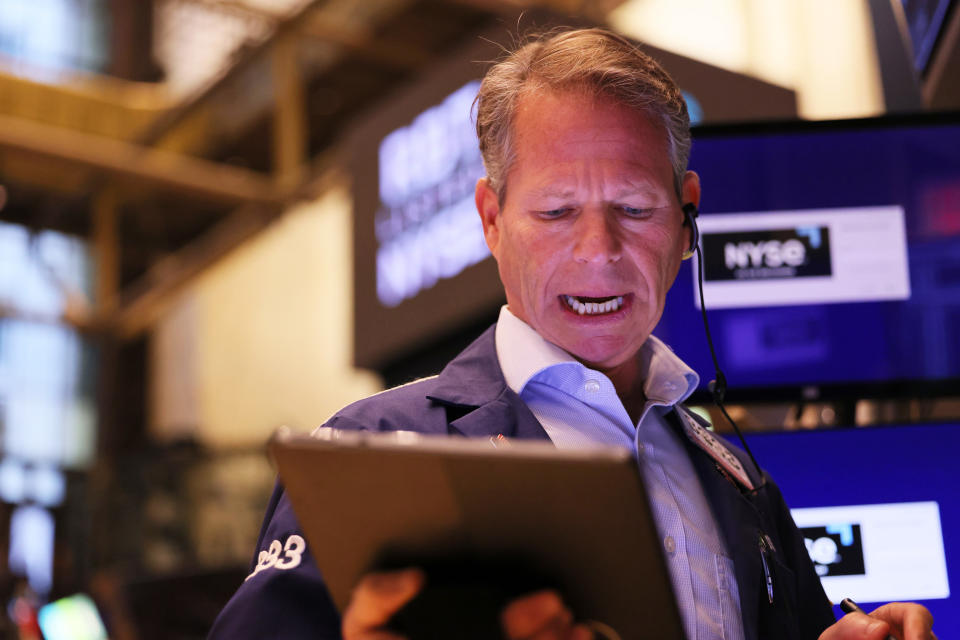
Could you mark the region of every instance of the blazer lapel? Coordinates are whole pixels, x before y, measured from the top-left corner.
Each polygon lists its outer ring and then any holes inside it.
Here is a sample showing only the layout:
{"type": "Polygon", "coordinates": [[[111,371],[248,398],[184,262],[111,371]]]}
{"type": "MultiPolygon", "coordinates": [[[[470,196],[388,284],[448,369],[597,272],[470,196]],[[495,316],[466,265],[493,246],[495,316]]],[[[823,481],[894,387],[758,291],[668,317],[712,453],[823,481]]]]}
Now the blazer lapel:
{"type": "Polygon", "coordinates": [[[546,432],[517,394],[507,387],[496,354],[494,325],[444,368],[428,398],[446,407],[449,432],[471,437],[495,437],[499,435],[515,438],[548,439],[546,432]]]}
{"type": "Polygon", "coordinates": [[[511,390],[507,389],[502,395],[491,401],[483,404],[449,423],[450,432],[470,437],[491,437],[502,436],[511,438],[534,439],[548,439],[548,435],[529,409],[511,390]]]}

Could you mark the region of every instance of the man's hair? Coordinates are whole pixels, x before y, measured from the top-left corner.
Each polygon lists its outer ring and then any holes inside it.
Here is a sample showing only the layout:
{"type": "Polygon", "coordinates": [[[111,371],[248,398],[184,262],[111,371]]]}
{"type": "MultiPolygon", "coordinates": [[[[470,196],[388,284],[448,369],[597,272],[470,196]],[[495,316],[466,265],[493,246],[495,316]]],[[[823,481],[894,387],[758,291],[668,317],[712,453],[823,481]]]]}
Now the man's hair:
{"type": "Polygon", "coordinates": [[[678,87],[662,67],[627,39],[604,29],[592,28],[549,32],[534,37],[507,57],[490,68],[483,80],[476,101],[477,108],[476,127],[488,181],[502,204],[506,195],[506,178],[516,154],[512,147],[513,127],[518,104],[525,94],[544,90],[586,91],[598,97],[605,96],[629,108],[644,112],[652,121],[663,125],[676,188],[679,195],[691,148],[689,117],[685,101],[678,87]]]}

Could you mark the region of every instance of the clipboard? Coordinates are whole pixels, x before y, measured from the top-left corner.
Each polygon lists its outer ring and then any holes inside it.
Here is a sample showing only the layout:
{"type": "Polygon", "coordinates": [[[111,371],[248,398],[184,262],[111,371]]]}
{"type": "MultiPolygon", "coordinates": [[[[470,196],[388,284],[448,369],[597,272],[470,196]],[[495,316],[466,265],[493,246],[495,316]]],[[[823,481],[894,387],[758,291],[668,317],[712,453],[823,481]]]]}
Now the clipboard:
{"type": "Polygon", "coordinates": [[[521,557],[549,571],[559,584],[565,600],[578,619],[598,621],[625,639],[683,640],[684,635],[669,576],[637,464],[631,452],[621,448],[558,449],[548,441],[454,438],[407,432],[342,431],[323,427],[309,437],[279,430],[269,445],[283,484],[336,606],[342,613],[358,580],[390,552],[428,560],[469,553],[484,557],[521,557]]]}

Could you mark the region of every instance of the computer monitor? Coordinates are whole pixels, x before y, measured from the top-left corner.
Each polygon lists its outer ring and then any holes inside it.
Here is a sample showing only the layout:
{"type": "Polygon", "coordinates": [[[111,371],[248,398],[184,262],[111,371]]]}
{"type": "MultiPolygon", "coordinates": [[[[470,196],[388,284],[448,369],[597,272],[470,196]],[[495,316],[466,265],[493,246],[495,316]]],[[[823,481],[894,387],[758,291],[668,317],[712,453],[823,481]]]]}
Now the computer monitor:
{"type": "Polygon", "coordinates": [[[844,597],[852,598],[868,611],[888,601],[915,601],[927,606],[933,614],[938,637],[960,636],[960,595],[954,593],[960,570],[960,495],[957,491],[956,451],[960,449],[960,423],[952,423],[751,433],[745,436],[760,465],[770,472],[780,488],[802,533],[829,598],[836,604],[844,597]]]}
{"type": "MultiPolygon", "coordinates": [[[[690,168],[700,173],[703,189],[699,220],[705,269],[704,292],[713,336],[730,389],[728,401],[775,400],[954,394],[960,387],[960,153],[960,115],[702,128],[695,131],[690,168]]],[[[668,297],[664,314],[655,332],[703,377],[701,395],[713,372],[696,295],[696,258],[684,264],[668,297]]]]}

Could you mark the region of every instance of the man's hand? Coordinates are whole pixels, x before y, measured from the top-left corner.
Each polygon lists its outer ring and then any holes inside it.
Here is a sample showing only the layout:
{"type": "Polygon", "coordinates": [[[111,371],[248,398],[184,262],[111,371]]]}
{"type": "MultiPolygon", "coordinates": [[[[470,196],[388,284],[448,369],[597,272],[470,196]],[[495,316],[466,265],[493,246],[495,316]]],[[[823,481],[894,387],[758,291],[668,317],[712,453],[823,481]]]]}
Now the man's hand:
{"type": "Polygon", "coordinates": [[[389,621],[389,619],[417,594],[424,584],[425,577],[422,571],[414,568],[397,571],[366,574],[354,590],[342,622],[342,633],[345,640],[399,640],[399,636],[380,629],[389,621]]]}
{"type": "Polygon", "coordinates": [[[566,608],[560,597],[555,591],[545,590],[516,599],[506,606],[501,616],[501,623],[507,637],[511,640],[591,640],[594,634],[584,625],[574,625],[572,613],[566,608]]]}
{"type": "Polygon", "coordinates": [[[818,640],[885,640],[891,634],[900,640],[937,640],[932,631],[933,618],[929,611],[921,605],[910,603],[890,603],[875,609],[869,616],[862,613],[849,613],[823,632],[818,640]]]}
{"type": "MultiPolygon", "coordinates": [[[[414,597],[424,585],[425,576],[418,568],[398,571],[372,573],[365,576],[354,590],[351,601],[344,614],[342,628],[344,640],[401,640],[399,636],[382,629],[392,616],[414,597]]],[[[511,640],[591,640],[593,636],[591,631],[583,625],[574,625],[572,613],[566,608],[558,594],[553,591],[541,591],[514,600],[505,607],[501,615],[501,623],[507,637],[511,640]]]]}

